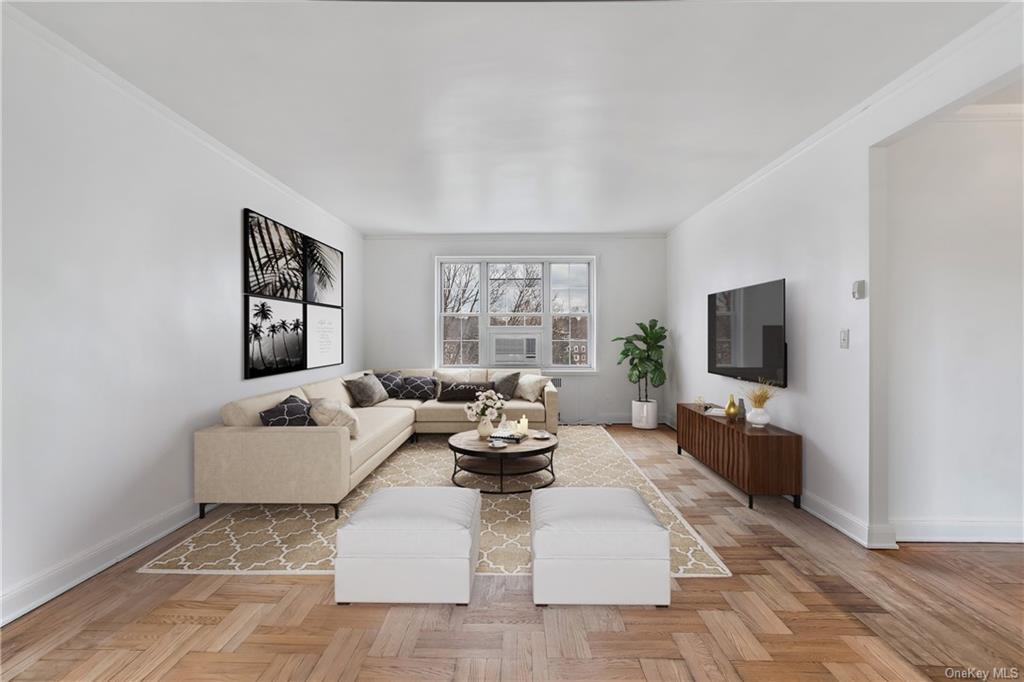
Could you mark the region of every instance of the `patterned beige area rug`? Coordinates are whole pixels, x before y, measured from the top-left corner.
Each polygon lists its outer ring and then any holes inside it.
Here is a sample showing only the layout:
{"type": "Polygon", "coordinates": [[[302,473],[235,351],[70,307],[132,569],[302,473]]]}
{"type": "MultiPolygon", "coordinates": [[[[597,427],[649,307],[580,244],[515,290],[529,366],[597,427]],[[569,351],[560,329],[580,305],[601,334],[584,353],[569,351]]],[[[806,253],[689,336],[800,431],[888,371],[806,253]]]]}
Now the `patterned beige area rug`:
{"type": "MultiPolygon", "coordinates": [[[[404,444],[343,500],[340,520],[333,519],[333,508],[327,505],[246,505],[238,508],[195,533],[139,570],[146,573],[219,574],[252,573],[277,574],[333,574],[336,529],[375,490],[389,486],[450,486],[454,461],[445,436],[421,436],[419,442],[404,444]]],[[[677,577],[722,577],[731,575],[726,566],[603,428],[591,426],[560,427],[560,443],[555,455],[556,486],[624,487],[638,490],[671,533],[673,575],[677,577]]],[[[529,495],[483,495],[480,563],[477,574],[521,575],[530,573],[529,495]]],[[[533,475],[508,480],[513,490],[530,483],[533,475]]],[[[460,473],[460,484],[469,481],[460,473]]],[[[479,482],[489,486],[490,478],[479,482]]]]}

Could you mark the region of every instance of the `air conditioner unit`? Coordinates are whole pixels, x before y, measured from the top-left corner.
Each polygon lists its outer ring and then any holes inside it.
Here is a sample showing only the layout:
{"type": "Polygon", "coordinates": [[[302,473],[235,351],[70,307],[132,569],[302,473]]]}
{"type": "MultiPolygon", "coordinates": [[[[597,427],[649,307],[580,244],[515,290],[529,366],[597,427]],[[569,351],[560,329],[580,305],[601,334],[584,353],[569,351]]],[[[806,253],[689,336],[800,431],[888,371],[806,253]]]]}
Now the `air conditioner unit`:
{"type": "Polygon", "coordinates": [[[539,336],[509,335],[493,335],[492,340],[492,356],[494,365],[525,365],[537,363],[537,352],[539,336]]]}

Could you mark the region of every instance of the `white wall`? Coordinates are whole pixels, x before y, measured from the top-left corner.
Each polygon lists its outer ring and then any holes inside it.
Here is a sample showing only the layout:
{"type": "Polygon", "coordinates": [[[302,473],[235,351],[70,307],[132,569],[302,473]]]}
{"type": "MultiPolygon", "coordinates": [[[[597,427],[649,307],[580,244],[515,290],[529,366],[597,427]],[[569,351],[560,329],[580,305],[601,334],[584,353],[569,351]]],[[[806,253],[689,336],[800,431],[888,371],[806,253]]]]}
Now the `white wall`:
{"type": "MultiPolygon", "coordinates": [[[[371,368],[434,367],[434,265],[436,256],[572,255],[597,257],[597,373],[564,375],[559,399],[562,422],[621,422],[630,420],[630,401],[636,398],[636,388],[626,380],[626,367],[615,365],[620,347],[609,339],[638,331],[634,322],[665,317],[665,241],[663,237],[622,238],[589,235],[555,236],[531,235],[527,237],[419,237],[366,239],[366,361],[371,368]]],[[[652,389],[651,398],[660,398],[660,391],[652,389]]]]}
{"type": "Polygon", "coordinates": [[[346,367],[361,367],[363,240],[358,233],[264,175],[119,80],[57,49],[46,34],[14,11],[6,16],[3,38],[3,310],[3,522],[3,617],[9,619],[196,515],[192,499],[192,430],[218,421],[217,408],[231,399],[341,374],[346,368],[328,368],[250,381],[242,380],[241,213],[244,206],[259,210],[345,251],[346,367]]]}
{"type": "Polygon", "coordinates": [[[1022,541],[1022,353],[1022,186],[1022,140],[1019,107],[1016,120],[1004,118],[998,107],[986,121],[986,107],[970,107],[963,113],[929,125],[888,147],[888,294],[885,304],[888,321],[888,401],[889,515],[898,540],[1022,541]]]}
{"type": "Polygon", "coordinates": [[[668,321],[674,346],[669,400],[692,400],[698,395],[721,402],[727,393],[742,390],[738,382],[706,373],[706,295],[714,291],[782,277],[787,278],[790,387],[768,406],[775,422],[804,435],[804,507],[867,546],[892,546],[892,537],[886,519],[874,519],[871,474],[880,465],[872,460],[870,445],[870,300],[853,301],[850,294],[852,281],[869,277],[870,194],[869,147],[1021,66],[1020,7],[1011,7],[997,13],[746,182],[677,227],[668,239],[668,321]],[[839,335],[842,328],[851,329],[850,350],[839,349],[839,335]]]}

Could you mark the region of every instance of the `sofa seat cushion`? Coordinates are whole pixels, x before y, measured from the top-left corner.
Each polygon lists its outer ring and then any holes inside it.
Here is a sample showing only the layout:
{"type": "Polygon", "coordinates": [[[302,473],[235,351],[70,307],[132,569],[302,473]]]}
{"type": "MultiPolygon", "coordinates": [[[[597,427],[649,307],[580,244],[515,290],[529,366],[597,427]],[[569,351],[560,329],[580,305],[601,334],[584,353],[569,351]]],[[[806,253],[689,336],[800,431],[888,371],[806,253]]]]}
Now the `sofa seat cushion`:
{"type": "Polygon", "coordinates": [[[227,426],[262,426],[260,413],[274,407],[293,395],[307,401],[308,397],[300,386],[231,402],[222,407],[220,412],[223,423],[227,426]]]}
{"type": "MultiPolygon", "coordinates": [[[[546,418],[546,409],[544,403],[532,402],[516,398],[511,400],[506,401],[504,413],[510,421],[517,420],[525,415],[530,422],[544,422],[546,418]]],[[[534,427],[541,428],[543,424],[535,424],[534,427]]]]}
{"type": "Polygon", "coordinates": [[[338,556],[345,559],[360,557],[431,558],[469,558],[475,550],[476,540],[473,536],[480,514],[481,499],[479,491],[452,487],[395,487],[377,490],[353,513],[349,522],[338,530],[338,556]]]}
{"type": "Polygon", "coordinates": [[[366,408],[354,408],[359,420],[359,436],[351,440],[351,471],[355,471],[404,430],[414,424],[414,410],[374,406],[366,408]]]}
{"type": "Polygon", "coordinates": [[[404,399],[392,398],[377,404],[373,407],[386,407],[403,408],[411,410],[416,410],[424,402],[423,400],[409,399],[404,399]]]}
{"type": "Polygon", "coordinates": [[[531,522],[532,548],[535,559],[645,559],[668,560],[670,549],[669,534],[637,491],[624,488],[606,488],[564,487],[533,491],[531,498],[531,522]]]}
{"type": "MultiPolygon", "coordinates": [[[[464,408],[465,402],[443,402],[435,399],[423,402],[416,411],[416,422],[454,422],[467,424],[465,430],[475,428],[474,423],[468,420],[464,408]]],[[[523,400],[515,399],[506,402],[505,413],[509,420],[517,420],[524,415],[532,422],[544,422],[546,414],[544,403],[533,403],[523,400]]]]}

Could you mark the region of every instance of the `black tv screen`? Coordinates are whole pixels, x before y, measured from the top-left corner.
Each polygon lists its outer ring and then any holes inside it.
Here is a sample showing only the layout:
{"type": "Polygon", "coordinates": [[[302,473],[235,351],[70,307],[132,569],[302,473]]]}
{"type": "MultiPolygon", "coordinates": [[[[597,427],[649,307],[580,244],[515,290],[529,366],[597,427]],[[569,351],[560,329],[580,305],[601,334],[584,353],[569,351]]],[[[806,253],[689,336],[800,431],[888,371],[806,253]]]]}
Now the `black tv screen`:
{"type": "Polygon", "coordinates": [[[785,307],[785,279],[715,293],[708,295],[708,372],[749,381],[766,381],[781,387],[787,386],[787,363],[785,307]]]}

